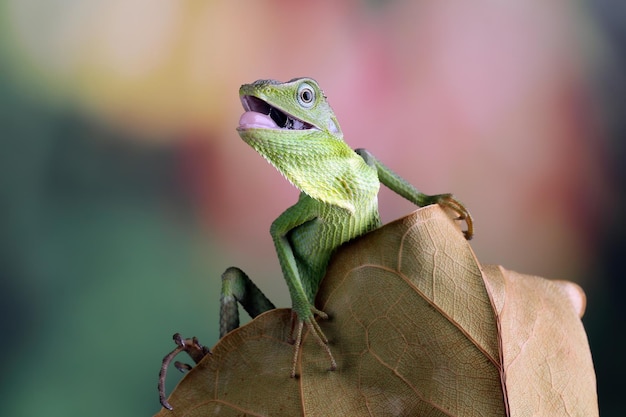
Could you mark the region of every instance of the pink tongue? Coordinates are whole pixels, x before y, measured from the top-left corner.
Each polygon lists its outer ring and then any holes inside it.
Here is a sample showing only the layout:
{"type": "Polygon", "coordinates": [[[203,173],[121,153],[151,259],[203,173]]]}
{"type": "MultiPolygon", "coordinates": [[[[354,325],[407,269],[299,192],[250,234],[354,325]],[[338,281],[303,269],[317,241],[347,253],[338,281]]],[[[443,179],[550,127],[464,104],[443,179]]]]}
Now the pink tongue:
{"type": "Polygon", "coordinates": [[[251,111],[247,111],[240,116],[239,127],[246,129],[252,128],[278,128],[277,124],[267,115],[260,113],[251,111]]]}

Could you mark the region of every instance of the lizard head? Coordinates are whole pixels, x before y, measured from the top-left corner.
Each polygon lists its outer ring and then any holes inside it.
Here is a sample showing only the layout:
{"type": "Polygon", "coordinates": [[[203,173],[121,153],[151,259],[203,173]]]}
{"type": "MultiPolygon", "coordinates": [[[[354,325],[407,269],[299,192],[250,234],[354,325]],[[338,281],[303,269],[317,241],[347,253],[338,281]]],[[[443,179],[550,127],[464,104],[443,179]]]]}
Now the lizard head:
{"type": "MultiPolygon", "coordinates": [[[[342,139],[342,134],[337,120],[323,92],[315,80],[308,78],[296,78],[284,83],[273,80],[258,80],[253,83],[242,85],[239,91],[241,101],[245,111],[240,120],[238,130],[241,135],[249,131],[262,129],[275,131],[290,130],[293,138],[299,133],[293,131],[302,131],[303,135],[309,133],[314,130],[321,131],[338,139],[342,139]]],[[[263,135],[263,132],[256,132],[257,135],[263,135]]]]}
{"type": "Polygon", "coordinates": [[[241,116],[237,130],[240,137],[276,168],[280,173],[299,189],[313,198],[331,204],[340,206],[352,211],[354,207],[352,200],[353,189],[348,184],[353,176],[365,175],[360,172],[368,168],[363,161],[343,140],[343,136],[337,120],[323,92],[315,80],[308,78],[297,78],[284,83],[273,80],[260,80],[240,86],[239,94],[245,113],[241,116]]]}

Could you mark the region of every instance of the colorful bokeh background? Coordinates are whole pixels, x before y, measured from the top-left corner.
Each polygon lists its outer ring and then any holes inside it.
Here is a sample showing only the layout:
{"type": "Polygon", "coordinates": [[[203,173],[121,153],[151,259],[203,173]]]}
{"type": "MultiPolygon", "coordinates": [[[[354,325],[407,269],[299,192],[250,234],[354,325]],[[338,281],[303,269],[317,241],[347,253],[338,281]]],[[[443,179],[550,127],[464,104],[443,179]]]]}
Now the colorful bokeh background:
{"type": "MultiPolygon", "coordinates": [[[[290,79],[299,75],[318,79],[338,116],[348,144],[367,148],[425,193],[453,192],[473,211],[477,237],[471,242],[479,260],[526,273],[575,281],[588,293],[586,325],[597,373],[601,416],[622,416],[626,316],[624,301],[626,138],[626,8],[621,0],[577,1],[333,1],[305,2],[278,0],[253,1],[135,0],[84,1],[0,0],[0,312],[1,414],[9,416],[60,416],[151,415],[159,409],[156,380],[162,356],[172,348],[171,334],[196,335],[209,346],[217,340],[220,273],[230,265],[241,266],[280,307],[290,304],[268,231],[271,221],[297,199],[297,191],[239,138],[235,130],[242,109],[237,94],[239,85],[260,78],[290,79]]],[[[384,222],[411,212],[412,206],[384,189],[379,200],[384,222]]],[[[169,391],[179,376],[172,370],[169,391]]]]}

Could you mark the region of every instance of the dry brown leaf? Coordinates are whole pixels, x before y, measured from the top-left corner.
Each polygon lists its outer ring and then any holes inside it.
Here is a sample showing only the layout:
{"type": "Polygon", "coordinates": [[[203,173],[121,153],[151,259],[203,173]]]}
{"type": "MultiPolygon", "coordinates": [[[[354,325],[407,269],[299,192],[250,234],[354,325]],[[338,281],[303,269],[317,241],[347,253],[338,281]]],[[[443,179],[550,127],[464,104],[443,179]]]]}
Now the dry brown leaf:
{"type": "Polygon", "coordinates": [[[338,369],[330,373],[326,355],[311,337],[305,337],[298,367],[299,379],[289,378],[292,348],[287,342],[290,325],[290,310],[281,309],[268,312],[220,340],[210,356],[201,361],[180,383],[169,399],[174,411],[160,410],[158,417],[219,415],[289,416],[370,415],[469,416],[518,416],[541,415],[598,416],[594,370],[585,332],[579,318],[584,310],[584,292],[575,284],[519,274],[499,267],[479,265],[469,245],[452,221],[438,206],[429,206],[358,239],[341,249],[333,259],[318,294],[316,305],[331,316],[331,320],[320,322],[338,362],[338,369]]]}

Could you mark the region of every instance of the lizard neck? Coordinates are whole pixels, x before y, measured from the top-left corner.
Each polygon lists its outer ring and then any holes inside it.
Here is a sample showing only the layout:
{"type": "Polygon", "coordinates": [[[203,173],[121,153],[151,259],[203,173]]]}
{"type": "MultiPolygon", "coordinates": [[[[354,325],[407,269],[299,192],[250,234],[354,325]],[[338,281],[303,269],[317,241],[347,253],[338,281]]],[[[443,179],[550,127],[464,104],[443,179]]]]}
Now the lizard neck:
{"type": "Polygon", "coordinates": [[[312,198],[327,204],[343,208],[354,214],[365,201],[369,201],[377,195],[379,188],[379,182],[375,170],[370,167],[342,140],[317,130],[301,131],[278,130],[266,135],[250,133],[242,134],[242,138],[269,162],[286,178],[300,190],[312,198]]]}

